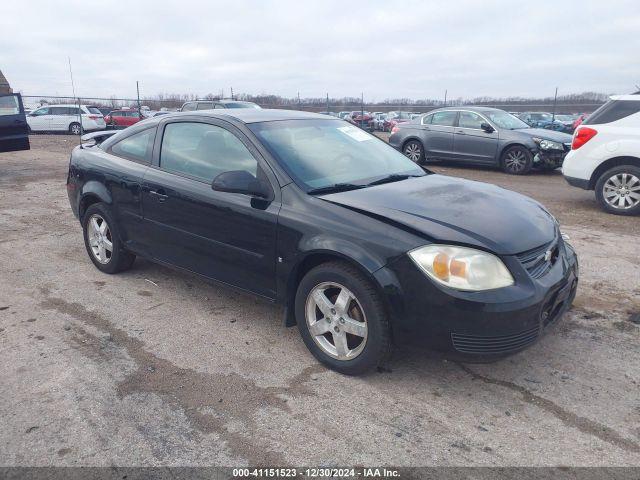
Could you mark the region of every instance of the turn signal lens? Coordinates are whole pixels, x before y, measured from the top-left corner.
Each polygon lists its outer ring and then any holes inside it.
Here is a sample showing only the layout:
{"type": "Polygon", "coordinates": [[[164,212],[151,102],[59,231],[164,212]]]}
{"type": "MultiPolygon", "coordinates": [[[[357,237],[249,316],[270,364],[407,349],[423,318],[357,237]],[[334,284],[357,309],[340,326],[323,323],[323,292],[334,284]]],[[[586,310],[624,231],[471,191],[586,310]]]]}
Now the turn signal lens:
{"type": "Polygon", "coordinates": [[[580,127],[576,132],[573,139],[571,149],[576,150],[585,144],[597,134],[597,130],[587,127],[580,127]]]}
{"type": "Polygon", "coordinates": [[[498,257],[487,252],[470,248],[445,245],[428,245],[409,252],[409,256],[418,267],[431,278],[439,283],[459,290],[476,291],[500,288],[514,284],[514,279],[504,264],[498,257]]]}

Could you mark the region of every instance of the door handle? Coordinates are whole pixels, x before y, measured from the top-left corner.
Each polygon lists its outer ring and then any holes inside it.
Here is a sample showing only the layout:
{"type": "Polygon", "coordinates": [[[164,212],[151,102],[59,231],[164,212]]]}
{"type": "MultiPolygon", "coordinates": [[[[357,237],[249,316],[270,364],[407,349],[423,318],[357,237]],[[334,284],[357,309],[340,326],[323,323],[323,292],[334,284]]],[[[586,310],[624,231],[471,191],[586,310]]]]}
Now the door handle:
{"type": "Polygon", "coordinates": [[[466,131],[461,130],[457,130],[455,133],[463,135],[467,134],[464,132],[466,131]]]}
{"type": "Polygon", "coordinates": [[[156,191],[152,190],[149,191],[149,194],[154,197],[160,202],[164,202],[168,197],[163,189],[160,189],[156,191]]]}

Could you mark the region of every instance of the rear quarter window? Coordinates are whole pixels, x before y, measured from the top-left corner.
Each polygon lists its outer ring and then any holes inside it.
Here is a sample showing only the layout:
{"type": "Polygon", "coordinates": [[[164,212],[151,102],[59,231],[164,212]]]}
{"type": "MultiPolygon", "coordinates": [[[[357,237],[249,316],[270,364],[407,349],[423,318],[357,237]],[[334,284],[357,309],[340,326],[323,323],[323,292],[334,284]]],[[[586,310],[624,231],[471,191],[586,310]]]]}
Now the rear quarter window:
{"type": "Polygon", "coordinates": [[[603,105],[587,118],[583,123],[583,125],[587,125],[604,124],[613,122],[634,114],[640,112],[640,101],[628,100],[612,100],[603,105]]]}

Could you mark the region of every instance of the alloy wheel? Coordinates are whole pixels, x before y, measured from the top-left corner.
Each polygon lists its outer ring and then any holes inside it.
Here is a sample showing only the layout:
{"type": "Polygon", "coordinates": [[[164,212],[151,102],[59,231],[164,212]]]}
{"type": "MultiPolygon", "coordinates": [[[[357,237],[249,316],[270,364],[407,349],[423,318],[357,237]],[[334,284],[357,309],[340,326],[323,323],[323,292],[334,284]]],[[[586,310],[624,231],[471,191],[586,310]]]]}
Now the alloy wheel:
{"type": "Polygon", "coordinates": [[[368,331],[366,316],[356,296],[348,289],[342,285],[334,282],[324,282],[311,289],[306,301],[305,314],[308,329],[314,341],[324,353],[339,360],[350,360],[358,356],[363,350],[367,341],[368,331]]]}
{"type": "Polygon", "coordinates": [[[422,152],[421,151],[420,145],[414,142],[411,142],[405,147],[404,152],[405,156],[406,156],[414,162],[418,162],[420,160],[422,152]]]}
{"type": "Polygon", "coordinates": [[[110,229],[105,219],[101,215],[95,214],[90,217],[87,227],[88,242],[94,257],[100,264],[107,264],[111,260],[113,252],[113,241],[110,229]]]}
{"type": "Polygon", "coordinates": [[[616,209],[625,210],[635,207],[640,203],[640,179],[634,175],[629,173],[617,173],[610,177],[603,186],[603,196],[607,204],[616,209]]]}
{"type": "Polygon", "coordinates": [[[79,135],[81,133],[81,129],[79,124],[73,124],[71,127],[71,133],[75,135],[79,135]]]}
{"type": "Polygon", "coordinates": [[[523,171],[525,168],[527,160],[526,155],[523,151],[518,149],[510,150],[505,157],[505,167],[510,171],[515,173],[523,171]]]}

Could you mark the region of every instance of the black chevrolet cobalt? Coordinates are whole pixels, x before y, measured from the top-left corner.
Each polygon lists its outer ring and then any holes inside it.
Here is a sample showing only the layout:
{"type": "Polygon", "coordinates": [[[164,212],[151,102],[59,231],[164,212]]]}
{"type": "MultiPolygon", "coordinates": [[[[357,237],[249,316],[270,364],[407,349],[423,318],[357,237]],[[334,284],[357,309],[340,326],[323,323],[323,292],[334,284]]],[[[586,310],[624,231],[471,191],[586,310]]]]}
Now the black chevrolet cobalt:
{"type": "Polygon", "coordinates": [[[344,374],[359,374],[381,364],[393,346],[410,343],[442,350],[461,359],[493,360],[520,350],[535,342],[570,306],[577,288],[578,266],[574,249],[564,241],[555,218],[536,201],[496,186],[434,174],[420,167],[381,140],[341,120],[304,112],[248,109],[242,110],[185,112],[148,119],[122,131],[88,134],[92,143],[73,149],[66,186],[71,206],[82,225],[88,258],[105,274],[130,269],[137,255],[252,293],[284,306],[284,324],[297,325],[307,347],[319,361],[344,374]]]}

